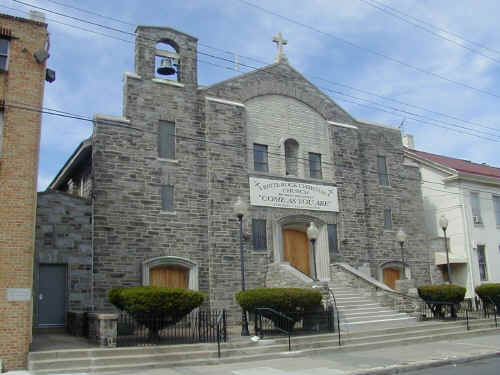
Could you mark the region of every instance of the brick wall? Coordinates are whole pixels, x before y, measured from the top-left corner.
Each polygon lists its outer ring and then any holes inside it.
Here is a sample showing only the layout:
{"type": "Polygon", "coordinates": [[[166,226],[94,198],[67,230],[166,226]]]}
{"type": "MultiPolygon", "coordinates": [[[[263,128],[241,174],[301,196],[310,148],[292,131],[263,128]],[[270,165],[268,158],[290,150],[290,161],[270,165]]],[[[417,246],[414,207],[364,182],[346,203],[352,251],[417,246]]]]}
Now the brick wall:
{"type": "Polygon", "coordinates": [[[48,37],[45,24],[0,14],[0,27],[11,30],[8,70],[0,72],[1,99],[5,100],[2,154],[0,158],[0,336],[0,357],[4,362],[4,370],[12,370],[26,367],[27,355],[31,337],[32,300],[13,302],[7,300],[8,288],[32,288],[36,192],[40,130],[40,114],[12,107],[10,104],[25,104],[39,109],[42,104],[45,73],[45,64],[38,64],[33,57],[34,52],[44,47],[48,37]]]}

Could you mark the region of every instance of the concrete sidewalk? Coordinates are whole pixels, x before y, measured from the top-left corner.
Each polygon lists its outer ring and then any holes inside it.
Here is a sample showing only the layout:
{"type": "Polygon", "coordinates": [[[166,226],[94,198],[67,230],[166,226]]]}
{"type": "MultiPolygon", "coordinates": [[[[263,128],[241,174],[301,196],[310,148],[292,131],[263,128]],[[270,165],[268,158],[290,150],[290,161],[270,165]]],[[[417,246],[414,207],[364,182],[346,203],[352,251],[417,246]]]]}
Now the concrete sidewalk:
{"type": "MultiPolygon", "coordinates": [[[[141,371],[141,375],[178,375],[182,374],[205,375],[270,375],[301,374],[305,375],[376,374],[392,374],[430,367],[463,362],[496,356],[500,356],[500,335],[496,334],[457,340],[449,340],[403,346],[395,346],[371,350],[349,352],[348,350],[333,353],[301,357],[299,353],[291,353],[289,358],[255,362],[202,366],[182,367],[141,371]]],[[[122,372],[118,374],[132,374],[129,372],[122,372]]]]}

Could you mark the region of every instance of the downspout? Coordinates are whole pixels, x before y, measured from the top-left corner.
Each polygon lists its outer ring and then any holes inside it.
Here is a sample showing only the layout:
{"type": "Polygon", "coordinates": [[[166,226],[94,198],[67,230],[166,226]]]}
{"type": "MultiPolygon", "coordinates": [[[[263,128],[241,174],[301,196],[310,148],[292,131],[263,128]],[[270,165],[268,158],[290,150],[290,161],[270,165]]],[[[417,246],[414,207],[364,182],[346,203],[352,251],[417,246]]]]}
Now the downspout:
{"type": "Polygon", "coordinates": [[[459,196],[460,204],[462,208],[461,213],[462,211],[462,217],[463,221],[465,238],[464,244],[466,247],[465,251],[468,258],[468,266],[470,277],[471,292],[471,296],[474,300],[475,295],[475,291],[474,278],[472,268],[472,263],[473,261],[471,249],[472,248],[470,228],[468,218],[468,216],[465,211],[466,209],[464,199],[464,193],[462,183],[461,181],[459,184],[460,193],[459,196]]]}
{"type": "MultiPolygon", "coordinates": [[[[90,311],[95,311],[94,292],[94,190],[92,185],[90,196],[91,202],[91,252],[90,259],[91,263],[90,272],[90,311]]],[[[92,178],[92,183],[94,182],[92,178]]]]}

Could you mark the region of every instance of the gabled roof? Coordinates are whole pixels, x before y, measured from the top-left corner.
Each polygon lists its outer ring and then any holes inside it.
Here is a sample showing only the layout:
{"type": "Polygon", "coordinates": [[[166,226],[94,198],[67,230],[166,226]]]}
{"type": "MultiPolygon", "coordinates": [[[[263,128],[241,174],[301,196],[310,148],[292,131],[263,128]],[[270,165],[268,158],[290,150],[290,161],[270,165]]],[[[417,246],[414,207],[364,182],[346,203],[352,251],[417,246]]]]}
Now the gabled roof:
{"type": "Polygon", "coordinates": [[[73,175],[75,170],[82,165],[88,163],[91,157],[92,147],[92,139],[88,138],[80,143],[80,144],[77,148],[69,158],[53,180],[49,185],[47,189],[57,190],[69,180],[73,175]]]}
{"type": "Polygon", "coordinates": [[[500,179],[500,168],[490,166],[483,164],[474,163],[466,160],[453,158],[441,155],[434,154],[416,150],[405,148],[405,151],[418,157],[432,162],[453,170],[459,173],[463,173],[496,178],[500,179]]]}

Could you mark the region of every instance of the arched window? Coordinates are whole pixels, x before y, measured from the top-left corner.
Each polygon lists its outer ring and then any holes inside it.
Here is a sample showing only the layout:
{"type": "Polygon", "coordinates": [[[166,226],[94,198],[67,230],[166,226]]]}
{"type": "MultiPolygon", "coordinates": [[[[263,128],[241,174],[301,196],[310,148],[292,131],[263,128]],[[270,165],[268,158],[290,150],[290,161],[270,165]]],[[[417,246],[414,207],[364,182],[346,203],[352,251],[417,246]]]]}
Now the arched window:
{"type": "Polygon", "coordinates": [[[164,42],[160,42],[156,44],[155,69],[155,77],[163,78],[176,81],[179,81],[179,60],[178,49],[173,42],[166,41],[164,42]]]}
{"type": "Polygon", "coordinates": [[[299,145],[297,141],[293,139],[287,139],[284,144],[285,152],[286,175],[290,175],[297,176],[298,172],[298,153],[299,145]]]}

